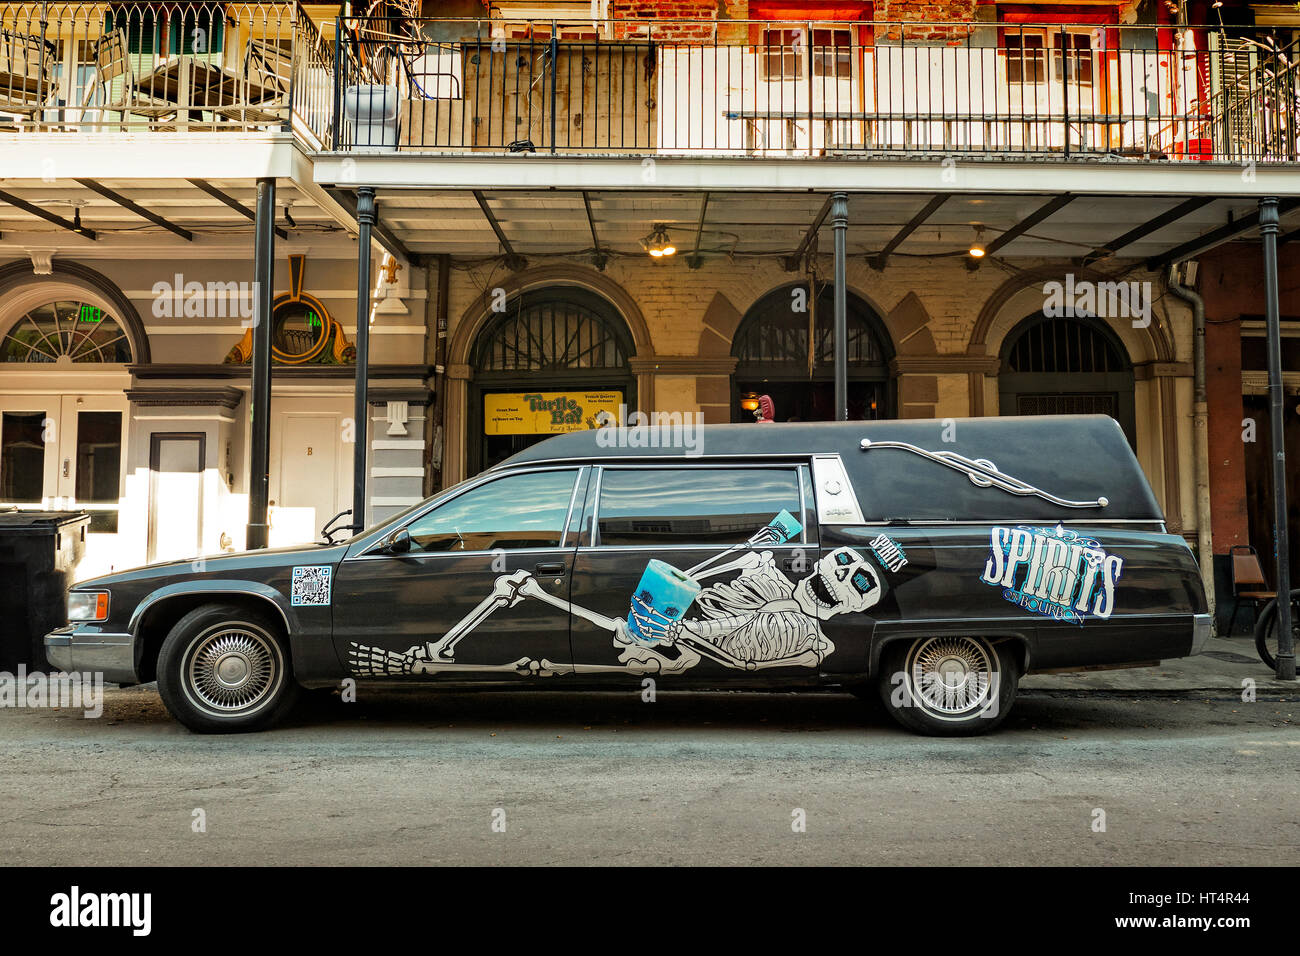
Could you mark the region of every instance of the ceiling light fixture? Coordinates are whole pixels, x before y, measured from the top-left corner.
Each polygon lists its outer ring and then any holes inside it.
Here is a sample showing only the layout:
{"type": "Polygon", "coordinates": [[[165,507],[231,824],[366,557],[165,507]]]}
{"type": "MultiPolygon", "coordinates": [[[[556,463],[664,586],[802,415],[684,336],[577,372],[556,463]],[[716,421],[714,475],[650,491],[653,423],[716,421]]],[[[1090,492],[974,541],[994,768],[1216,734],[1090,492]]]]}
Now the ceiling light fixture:
{"type": "Polygon", "coordinates": [[[74,210],[72,226],[74,232],[80,233],[84,233],[81,216],[81,207],[86,203],[82,200],[70,200],[74,210]]]}
{"type": "Polygon", "coordinates": [[[677,250],[670,240],[665,224],[656,223],[650,233],[639,241],[642,246],[651,257],[662,258],[674,255],[677,250]]]}
{"type": "Polygon", "coordinates": [[[983,258],[986,254],[986,249],[983,240],[983,236],[984,228],[982,224],[974,224],[975,236],[968,250],[968,254],[973,258],[978,259],[983,258]]]}

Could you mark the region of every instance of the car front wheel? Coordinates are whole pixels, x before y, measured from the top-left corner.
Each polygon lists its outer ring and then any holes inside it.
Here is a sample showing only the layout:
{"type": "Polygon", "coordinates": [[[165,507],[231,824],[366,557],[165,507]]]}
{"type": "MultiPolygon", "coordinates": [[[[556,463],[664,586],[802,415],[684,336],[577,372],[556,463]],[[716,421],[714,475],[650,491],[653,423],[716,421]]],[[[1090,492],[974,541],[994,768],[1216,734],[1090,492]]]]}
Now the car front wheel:
{"type": "Polygon", "coordinates": [[[1019,677],[1018,664],[1011,641],[994,643],[982,637],[943,635],[895,641],[885,647],[878,684],[880,696],[893,719],[912,732],[937,736],[968,736],[989,732],[1004,720],[1013,704],[1019,677]]]}
{"type": "Polygon", "coordinates": [[[286,643],[275,623],[264,615],[236,605],[206,605],[189,612],[176,623],[161,646],[157,670],[160,696],[171,714],[186,727],[199,733],[233,733],[266,729],[284,717],[295,704],[300,691],[291,673],[286,643]]]}

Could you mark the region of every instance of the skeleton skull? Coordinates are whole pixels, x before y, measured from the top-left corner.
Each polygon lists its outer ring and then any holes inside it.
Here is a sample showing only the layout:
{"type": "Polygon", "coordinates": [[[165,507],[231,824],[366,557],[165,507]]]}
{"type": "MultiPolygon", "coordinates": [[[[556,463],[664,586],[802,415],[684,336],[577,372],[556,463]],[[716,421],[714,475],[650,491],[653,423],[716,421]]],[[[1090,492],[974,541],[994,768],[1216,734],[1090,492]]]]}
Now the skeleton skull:
{"type": "Polygon", "coordinates": [[[839,548],[819,559],[812,573],[797,584],[794,596],[804,611],[820,620],[825,620],[840,613],[865,611],[877,603],[882,593],[878,572],[861,554],[850,548],[839,548]]]}

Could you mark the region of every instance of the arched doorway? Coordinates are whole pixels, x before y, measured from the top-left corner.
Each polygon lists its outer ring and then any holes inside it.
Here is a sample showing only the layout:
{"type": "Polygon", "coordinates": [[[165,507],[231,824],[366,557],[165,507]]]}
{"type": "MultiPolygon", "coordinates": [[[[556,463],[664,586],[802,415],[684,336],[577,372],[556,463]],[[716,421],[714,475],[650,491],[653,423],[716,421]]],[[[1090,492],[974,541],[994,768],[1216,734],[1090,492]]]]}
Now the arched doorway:
{"type": "Polygon", "coordinates": [[[576,286],[552,286],[524,291],[507,302],[501,314],[489,320],[476,337],[472,353],[473,378],[470,396],[467,449],[470,473],[482,470],[555,433],[595,425],[595,416],[603,410],[616,411],[620,404],[635,408],[635,381],[627,361],[635,352],[632,337],[617,309],[604,297],[576,286]]]}
{"type": "Polygon", "coordinates": [[[130,380],[126,368],[135,357],[127,325],[109,310],[107,302],[70,285],[48,281],[10,294],[6,318],[0,324],[0,362],[5,370],[6,391],[0,391],[0,508],[87,510],[91,515],[91,534],[117,533],[125,459],[123,454],[127,430],[125,386],[130,380]]]}
{"type": "Polygon", "coordinates": [[[1107,414],[1120,423],[1131,445],[1135,445],[1134,374],[1131,361],[1118,336],[1101,321],[1092,317],[1058,318],[1037,313],[1025,319],[1005,337],[999,378],[1000,410],[1002,415],[1107,414]]]}
{"type": "MultiPolygon", "coordinates": [[[[775,403],[776,421],[825,421],[834,419],[834,388],[833,285],[821,285],[815,298],[809,296],[806,282],[772,290],[757,301],[741,320],[733,340],[732,353],[738,361],[733,377],[732,421],[752,422],[754,395],[769,394],[775,403]]],[[[894,354],[885,326],[873,309],[857,295],[847,294],[848,417],[851,421],[892,417],[895,409],[895,389],[887,367],[894,354]]]]}

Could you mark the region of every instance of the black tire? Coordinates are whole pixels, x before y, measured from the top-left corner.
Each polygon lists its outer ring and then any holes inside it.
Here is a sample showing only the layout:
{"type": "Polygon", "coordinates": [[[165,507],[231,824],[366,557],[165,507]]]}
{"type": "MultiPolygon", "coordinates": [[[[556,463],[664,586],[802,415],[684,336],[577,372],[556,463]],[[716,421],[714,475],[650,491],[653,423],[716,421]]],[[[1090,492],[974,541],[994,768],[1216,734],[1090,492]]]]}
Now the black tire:
{"type": "MultiPolygon", "coordinates": [[[[1260,658],[1270,670],[1276,671],[1277,666],[1276,657],[1278,645],[1277,604],[1275,598],[1265,605],[1258,616],[1255,627],[1255,645],[1260,658]]],[[[1291,590],[1291,605],[1293,645],[1300,636],[1300,588],[1291,590]]]]}
{"type": "Polygon", "coordinates": [[[210,604],[194,609],[179,620],[162,643],[157,666],[159,693],[169,712],[183,725],[197,733],[236,733],[268,729],[289,713],[299,699],[300,689],[293,676],[288,646],[279,624],[265,614],[236,604],[210,604]]]}
{"type": "Polygon", "coordinates": [[[958,635],[938,635],[894,641],[883,650],[877,685],[880,699],[889,713],[902,727],[919,734],[934,736],[974,736],[993,730],[1006,718],[1014,702],[1019,678],[1019,663],[1012,641],[993,642],[981,637],[958,635]]]}

